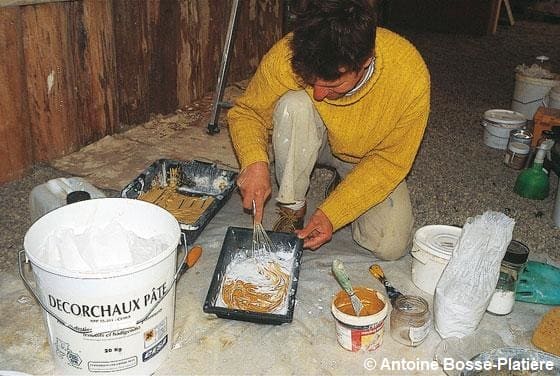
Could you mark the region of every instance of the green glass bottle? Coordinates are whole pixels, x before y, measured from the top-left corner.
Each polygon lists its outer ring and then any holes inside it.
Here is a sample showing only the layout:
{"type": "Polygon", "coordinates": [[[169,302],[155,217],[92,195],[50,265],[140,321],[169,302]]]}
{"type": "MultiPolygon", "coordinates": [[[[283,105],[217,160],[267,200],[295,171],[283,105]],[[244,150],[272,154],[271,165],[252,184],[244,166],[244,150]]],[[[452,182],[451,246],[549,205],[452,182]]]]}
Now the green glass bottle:
{"type": "Polygon", "coordinates": [[[531,167],[521,172],[517,177],[514,188],[514,192],[525,198],[537,200],[542,200],[549,196],[549,177],[547,172],[543,167],[544,159],[547,153],[552,147],[554,143],[554,140],[547,140],[538,146],[538,150],[532,165],[531,167]]]}

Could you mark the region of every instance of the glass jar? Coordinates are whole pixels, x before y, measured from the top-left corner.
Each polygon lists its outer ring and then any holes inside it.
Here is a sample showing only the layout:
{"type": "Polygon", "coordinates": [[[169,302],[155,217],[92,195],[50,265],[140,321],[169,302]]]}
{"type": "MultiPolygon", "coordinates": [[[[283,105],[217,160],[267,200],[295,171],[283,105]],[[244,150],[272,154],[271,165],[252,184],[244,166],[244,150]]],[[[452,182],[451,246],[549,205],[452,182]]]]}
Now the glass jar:
{"type": "Polygon", "coordinates": [[[508,141],[508,145],[514,142],[516,142],[529,145],[530,146],[532,142],[533,138],[533,136],[532,132],[527,129],[523,128],[519,129],[513,129],[510,133],[509,139],[508,141]]]}
{"type": "Polygon", "coordinates": [[[504,159],[504,163],[508,166],[514,169],[519,170],[524,168],[528,159],[530,151],[530,146],[526,144],[518,142],[510,142],[507,147],[504,159]]]}
{"type": "Polygon", "coordinates": [[[390,333],[392,338],[399,343],[409,346],[417,346],[423,342],[427,336],[429,332],[431,324],[431,315],[427,301],[421,297],[404,295],[397,298],[394,304],[390,319],[390,333]]]}
{"type": "Polygon", "coordinates": [[[501,263],[499,278],[494,292],[487,308],[487,312],[497,315],[507,315],[512,311],[515,300],[515,295],[520,275],[525,267],[528,258],[529,250],[527,246],[520,242],[512,240],[501,263]]]}

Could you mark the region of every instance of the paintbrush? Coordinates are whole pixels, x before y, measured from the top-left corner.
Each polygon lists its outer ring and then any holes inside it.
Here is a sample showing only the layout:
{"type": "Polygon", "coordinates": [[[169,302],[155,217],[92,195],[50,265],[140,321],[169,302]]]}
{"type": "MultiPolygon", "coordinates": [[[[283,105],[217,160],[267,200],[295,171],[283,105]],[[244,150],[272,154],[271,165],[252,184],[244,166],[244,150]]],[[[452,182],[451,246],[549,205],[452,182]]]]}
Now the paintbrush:
{"type": "Polygon", "coordinates": [[[349,295],[353,309],[358,317],[360,312],[363,308],[363,305],[358,296],[356,296],[354,291],[350,282],[349,276],[345,270],[343,263],[338,259],[333,260],[332,269],[333,273],[345,292],[349,295]]]}
{"type": "Polygon", "coordinates": [[[387,280],[381,267],[377,264],[370,265],[369,271],[373,277],[380,281],[384,286],[386,290],[392,305],[394,304],[398,297],[404,295],[391,285],[387,280]]]}

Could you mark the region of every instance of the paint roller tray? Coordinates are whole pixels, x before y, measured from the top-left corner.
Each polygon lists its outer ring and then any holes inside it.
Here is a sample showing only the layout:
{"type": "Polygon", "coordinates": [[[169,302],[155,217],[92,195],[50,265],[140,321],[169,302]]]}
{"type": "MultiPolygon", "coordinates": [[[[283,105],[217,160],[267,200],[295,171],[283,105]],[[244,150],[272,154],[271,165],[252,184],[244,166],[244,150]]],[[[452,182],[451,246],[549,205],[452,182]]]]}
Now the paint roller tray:
{"type": "Polygon", "coordinates": [[[271,324],[276,325],[292,322],[299,275],[300,263],[303,251],[303,241],[293,234],[268,231],[267,232],[273,244],[283,244],[281,248],[285,250],[290,249],[292,253],[291,258],[291,272],[290,285],[286,299],[287,309],[284,309],[285,313],[265,313],[236,309],[232,309],[220,306],[220,295],[224,278],[226,274],[227,267],[239,253],[243,253],[242,257],[251,249],[252,241],[253,229],[237,227],[229,227],[226,233],[210,286],[203,307],[203,312],[214,314],[220,318],[231,319],[263,324],[271,324]]]}
{"type": "MultiPolygon", "coordinates": [[[[175,192],[180,193],[177,197],[181,198],[181,202],[177,204],[176,209],[181,210],[182,205],[192,207],[197,210],[190,222],[176,215],[180,225],[185,244],[192,244],[215,214],[222,208],[230,197],[235,188],[236,172],[219,168],[214,164],[195,160],[185,161],[166,159],[159,159],[152,164],[121,191],[121,197],[135,199],[149,191],[153,187],[168,186],[175,179],[176,188],[175,192]],[[193,205],[201,205],[196,207],[193,205]]],[[[174,214],[173,209],[166,208],[174,214]]],[[[161,206],[163,204],[155,202],[161,206]]]]}

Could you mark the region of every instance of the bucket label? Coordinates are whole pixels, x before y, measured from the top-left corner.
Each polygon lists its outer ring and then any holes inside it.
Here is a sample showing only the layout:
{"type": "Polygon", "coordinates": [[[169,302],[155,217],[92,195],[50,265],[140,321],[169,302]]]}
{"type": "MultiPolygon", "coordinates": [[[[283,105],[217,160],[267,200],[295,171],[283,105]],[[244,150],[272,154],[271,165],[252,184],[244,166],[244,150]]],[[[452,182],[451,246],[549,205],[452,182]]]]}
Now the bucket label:
{"type": "Polygon", "coordinates": [[[431,320],[428,320],[423,326],[419,327],[413,327],[411,326],[409,330],[409,337],[412,343],[415,344],[421,343],[427,336],[429,332],[431,325],[431,320]]]}
{"type": "Polygon", "coordinates": [[[56,355],[61,359],[65,359],[66,362],[74,368],[81,369],[82,360],[78,353],[74,352],[70,347],[69,343],[64,341],[59,338],[56,338],[56,342],[54,343],[55,351],[56,355]]]}
{"type": "Polygon", "coordinates": [[[361,329],[349,327],[337,321],[336,332],[337,330],[337,338],[340,345],[344,348],[351,351],[357,351],[361,350],[372,351],[376,349],[381,345],[383,334],[383,321],[371,325],[370,327],[361,329]]]}
{"type": "Polygon", "coordinates": [[[134,356],[124,359],[117,360],[111,361],[92,361],[88,362],[88,370],[91,372],[113,372],[125,370],[134,367],[138,365],[138,360],[136,356],[134,356]]]}
{"type": "Polygon", "coordinates": [[[112,337],[122,337],[130,335],[139,329],[132,318],[141,316],[143,311],[150,308],[164,297],[167,292],[167,283],[163,282],[162,284],[149,290],[145,294],[141,294],[131,297],[129,296],[116,301],[112,301],[101,304],[92,304],[75,302],[68,298],[61,297],[51,293],[47,295],[47,303],[50,308],[54,310],[75,318],[73,322],[78,325],[71,325],[74,329],[79,330],[84,333],[84,336],[93,339],[112,337]],[[104,330],[92,330],[94,326],[104,330]],[[81,321],[74,321],[78,319],[81,321]]]}
{"type": "Polygon", "coordinates": [[[144,348],[146,349],[151,347],[158,342],[167,335],[167,318],[164,318],[161,322],[154,327],[144,332],[144,348]]]}
{"type": "Polygon", "coordinates": [[[166,335],[163,339],[154,346],[147,351],[143,353],[142,358],[143,362],[147,362],[148,361],[162,350],[166,345],[168,341],[168,336],[166,335]]]}
{"type": "Polygon", "coordinates": [[[154,304],[164,296],[166,292],[166,282],[160,286],[153,289],[142,297],[138,297],[117,303],[98,305],[78,304],[61,299],[50,294],[48,296],[48,302],[49,306],[61,312],[78,317],[97,318],[108,318],[125,315],[150,306],[154,304]]]}

